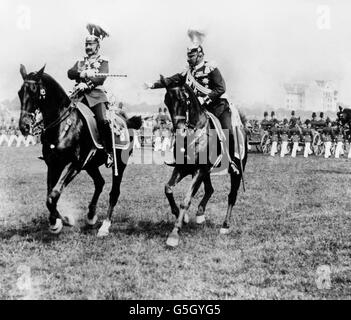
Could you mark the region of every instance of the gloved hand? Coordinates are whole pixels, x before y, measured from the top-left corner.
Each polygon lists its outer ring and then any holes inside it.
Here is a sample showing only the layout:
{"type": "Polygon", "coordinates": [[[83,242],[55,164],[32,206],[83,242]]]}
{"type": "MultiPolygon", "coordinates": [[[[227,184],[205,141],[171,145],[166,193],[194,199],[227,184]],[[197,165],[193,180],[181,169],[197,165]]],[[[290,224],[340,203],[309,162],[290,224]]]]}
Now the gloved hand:
{"type": "Polygon", "coordinates": [[[91,78],[95,76],[97,72],[96,71],[95,69],[86,69],[88,70],[84,70],[80,73],[80,77],[83,78],[91,78]]]}
{"type": "Polygon", "coordinates": [[[86,91],[84,90],[88,89],[88,87],[86,83],[82,82],[80,83],[76,86],[76,90],[81,91],[86,91]]]}
{"type": "Polygon", "coordinates": [[[154,88],[153,87],[153,83],[149,83],[145,82],[143,85],[143,87],[145,90],[150,89],[154,88]]]}
{"type": "Polygon", "coordinates": [[[202,105],[204,104],[204,98],[202,97],[198,97],[198,102],[199,100],[201,106],[202,105]]]}

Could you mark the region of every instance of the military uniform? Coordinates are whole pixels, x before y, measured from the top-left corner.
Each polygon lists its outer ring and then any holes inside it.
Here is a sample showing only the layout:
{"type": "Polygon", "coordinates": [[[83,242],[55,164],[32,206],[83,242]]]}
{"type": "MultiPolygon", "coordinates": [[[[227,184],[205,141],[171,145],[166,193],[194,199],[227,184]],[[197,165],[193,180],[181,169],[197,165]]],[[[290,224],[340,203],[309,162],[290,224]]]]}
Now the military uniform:
{"type": "Polygon", "coordinates": [[[4,121],[0,124],[0,146],[1,146],[3,142],[8,143],[7,130],[7,126],[4,121]]]}
{"type": "MultiPolygon", "coordinates": [[[[229,106],[225,92],[226,88],[225,82],[219,70],[213,62],[204,61],[192,68],[187,66],[183,71],[165,79],[167,85],[174,86],[181,86],[185,84],[189,85],[197,96],[203,98],[206,109],[212,113],[218,118],[221,118],[224,111],[230,111],[229,106]]],[[[159,80],[153,84],[153,88],[161,88],[164,86],[159,80]]]]}
{"type": "Polygon", "coordinates": [[[313,136],[312,129],[308,127],[302,129],[302,133],[305,145],[304,153],[304,157],[306,158],[311,154],[313,153],[311,149],[311,145],[313,138],[313,136]]]}
{"type": "Polygon", "coordinates": [[[261,122],[261,129],[265,131],[269,131],[273,124],[270,120],[264,119],[261,122]]]}
{"type": "MultiPolygon", "coordinates": [[[[88,87],[83,91],[78,93],[78,97],[82,97],[82,102],[92,109],[96,119],[98,130],[100,134],[101,140],[105,150],[109,154],[106,165],[109,166],[112,164],[112,139],[110,126],[106,116],[106,109],[108,102],[106,91],[103,86],[106,78],[101,76],[97,77],[90,75],[84,78],[80,77],[82,72],[92,70],[92,74],[103,74],[109,72],[109,63],[107,58],[98,54],[96,49],[95,53],[84,57],[84,58],[77,61],[72,68],[67,71],[68,79],[75,80],[78,87],[82,82],[88,87]]],[[[98,33],[102,33],[103,37],[108,35],[105,31],[95,25],[88,25],[88,29],[91,35],[86,38],[86,43],[95,43],[99,44],[102,35],[95,35],[94,32],[95,28],[99,29],[98,33]]]]}
{"type": "Polygon", "coordinates": [[[280,130],[281,149],[281,153],[280,156],[283,157],[287,154],[288,154],[288,149],[287,149],[289,138],[289,129],[287,125],[284,125],[280,130]]]}
{"type": "Polygon", "coordinates": [[[106,91],[103,86],[106,77],[81,78],[80,74],[83,70],[87,70],[91,69],[96,71],[96,73],[108,73],[109,69],[108,58],[98,55],[95,56],[89,57],[85,56],[84,58],[77,61],[72,68],[68,70],[68,78],[72,80],[76,80],[77,84],[82,82],[86,83],[89,89],[83,92],[84,102],[91,108],[92,108],[101,103],[108,103],[108,99],[106,93],[106,91]]]}
{"type": "Polygon", "coordinates": [[[331,155],[331,145],[334,138],[334,133],[332,127],[326,126],[328,127],[323,128],[322,135],[323,133],[323,139],[325,147],[325,158],[329,158],[331,155]]]}
{"type": "Polygon", "coordinates": [[[343,131],[340,127],[337,131],[337,134],[335,136],[335,141],[336,145],[335,152],[335,158],[339,158],[339,156],[344,154],[343,146],[344,142],[344,138],[343,131]]]}
{"type": "Polygon", "coordinates": [[[276,154],[278,151],[277,146],[279,138],[279,129],[275,126],[277,125],[273,125],[270,130],[269,133],[270,131],[271,140],[272,144],[271,151],[271,156],[275,156],[275,152],[276,154]]]}
{"type": "Polygon", "coordinates": [[[299,148],[299,143],[301,139],[300,132],[299,130],[296,126],[290,129],[290,136],[293,143],[293,147],[291,156],[294,157],[296,157],[296,154],[299,148]]]}
{"type": "MultiPolygon", "coordinates": [[[[215,115],[219,120],[223,129],[229,131],[229,151],[233,160],[234,156],[234,133],[232,128],[231,111],[228,100],[227,99],[225,82],[217,66],[212,62],[203,60],[203,61],[192,68],[189,66],[183,70],[183,71],[165,79],[167,86],[180,86],[187,84],[193,90],[197,97],[203,99],[203,104],[207,110],[215,115]]],[[[152,85],[151,89],[163,88],[164,86],[161,81],[157,81],[152,85]]]]}

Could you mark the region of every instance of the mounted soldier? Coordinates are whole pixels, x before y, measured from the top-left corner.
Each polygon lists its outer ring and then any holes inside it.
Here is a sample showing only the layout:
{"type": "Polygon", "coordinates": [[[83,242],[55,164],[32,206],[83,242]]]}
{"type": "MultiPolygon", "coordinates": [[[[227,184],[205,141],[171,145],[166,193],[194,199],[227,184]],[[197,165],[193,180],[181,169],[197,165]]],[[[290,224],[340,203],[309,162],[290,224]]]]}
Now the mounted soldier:
{"type": "Polygon", "coordinates": [[[85,50],[87,55],[76,62],[72,68],[68,70],[68,78],[76,81],[74,92],[78,98],[92,110],[95,116],[97,122],[97,126],[104,148],[108,155],[106,165],[107,167],[111,166],[113,162],[112,153],[112,140],[110,126],[106,116],[106,111],[108,103],[108,99],[103,85],[107,77],[96,75],[103,74],[107,74],[109,71],[109,63],[107,58],[99,54],[100,45],[100,41],[109,36],[107,32],[99,26],[94,24],[88,24],[87,27],[89,34],[85,40],[85,50]]]}
{"type": "MultiPolygon", "coordinates": [[[[201,105],[216,116],[220,122],[223,130],[229,132],[229,153],[233,158],[234,150],[234,132],[232,126],[231,110],[226,93],[226,85],[221,73],[215,63],[205,60],[202,44],[205,34],[197,30],[188,30],[188,35],[191,41],[191,45],[187,49],[187,59],[188,65],[183,71],[165,79],[166,86],[180,86],[187,84],[193,90],[201,105]]],[[[155,89],[165,87],[160,80],[153,83],[145,83],[145,89],[155,89]]],[[[175,160],[170,163],[165,164],[175,166],[175,160]]]]}

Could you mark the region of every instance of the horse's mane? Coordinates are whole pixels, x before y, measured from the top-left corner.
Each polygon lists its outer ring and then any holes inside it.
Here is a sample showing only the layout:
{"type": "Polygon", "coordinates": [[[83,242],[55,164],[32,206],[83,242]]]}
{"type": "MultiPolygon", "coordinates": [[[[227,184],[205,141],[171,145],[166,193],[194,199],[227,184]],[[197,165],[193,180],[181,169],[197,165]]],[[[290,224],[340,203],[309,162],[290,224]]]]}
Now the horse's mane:
{"type": "Polygon", "coordinates": [[[200,105],[199,101],[196,96],[194,92],[190,86],[186,84],[183,85],[183,86],[186,91],[189,95],[189,97],[191,101],[191,103],[195,105],[198,108],[202,109],[200,105]]]}
{"type": "Polygon", "coordinates": [[[45,82],[47,87],[52,89],[54,90],[58,90],[65,94],[68,97],[64,89],[63,88],[53,77],[46,73],[43,73],[43,74],[42,78],[44,82],[45,82]]]}

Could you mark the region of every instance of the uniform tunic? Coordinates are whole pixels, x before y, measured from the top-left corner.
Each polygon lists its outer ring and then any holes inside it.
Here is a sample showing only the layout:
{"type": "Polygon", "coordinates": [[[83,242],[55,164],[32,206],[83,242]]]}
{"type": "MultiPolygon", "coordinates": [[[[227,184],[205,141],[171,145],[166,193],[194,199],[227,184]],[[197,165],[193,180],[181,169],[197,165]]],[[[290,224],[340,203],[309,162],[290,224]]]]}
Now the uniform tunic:
{"type": "MultiPolygon", "coordinates": [[[[217,117],[219,118],[225,110],[229,108],[229,104],[227,100],[227,96],[225,95],[226,87],[225,82],[219,70],[213,62],[204,61],[193,68],[187,67],[184,71],[164,79],[168,86],[183,86],[185,83],[191,87],[197,97],[202,97],[207,110],[213,113],[217,117]]],[[[163,84],[159,81],[154,83],[153,88],[163,88],[163,84]]]]}
{"type": "Polygon", "coordinates": [[[68,70],[68,78],[72,80],[76,80],[76,84],[83,82],[87,84],[89,89],[83,92],[83,95],[89,107],[93,107],[100,103],[105,103],[109,101],[106,95],[106,92],[103,86],[106,77],[102,77],[86,78],[84,79],[80,78],[80,73],[84,70],[92,69],[96,71],[96,73],[108,73],[109,71],[108,59],[99,55],[88,58],[87,56],[82,59],[77,61],[72,68],[68,70]]]}
{"type": "Polygon", "coordinates": [[[311,128],[304,128],[302,131],[302,132],[304,139],[305,142],[310,142],[311,144],[313,137],[313,136],[311,128]]]}

